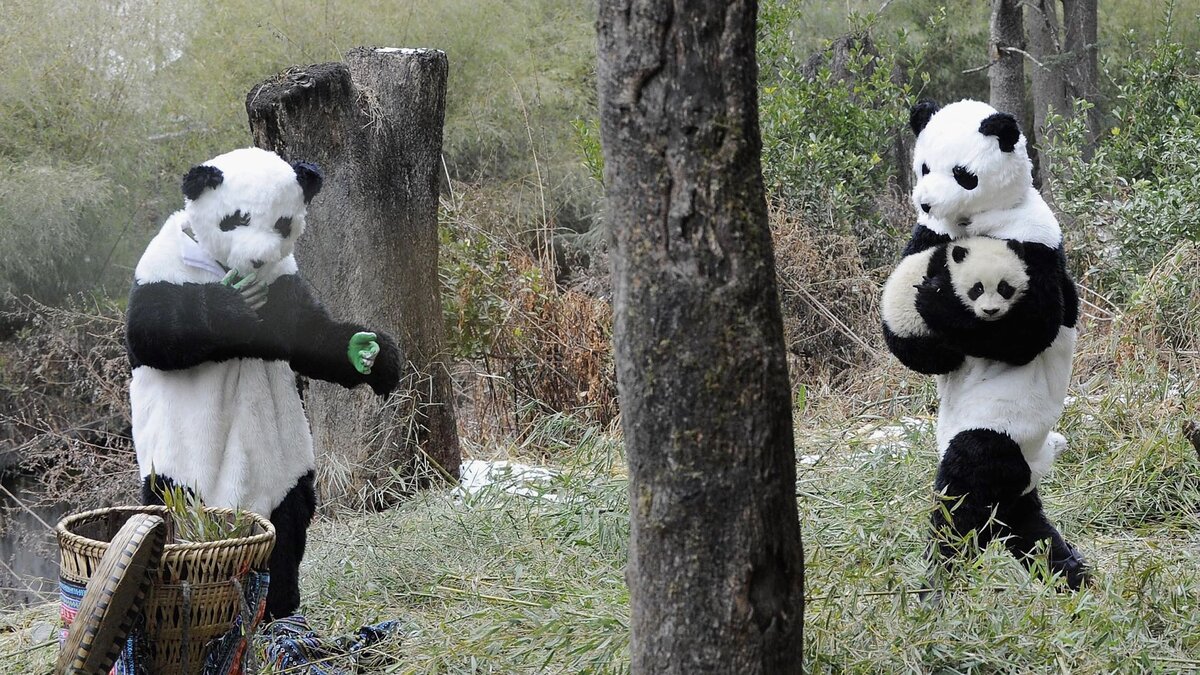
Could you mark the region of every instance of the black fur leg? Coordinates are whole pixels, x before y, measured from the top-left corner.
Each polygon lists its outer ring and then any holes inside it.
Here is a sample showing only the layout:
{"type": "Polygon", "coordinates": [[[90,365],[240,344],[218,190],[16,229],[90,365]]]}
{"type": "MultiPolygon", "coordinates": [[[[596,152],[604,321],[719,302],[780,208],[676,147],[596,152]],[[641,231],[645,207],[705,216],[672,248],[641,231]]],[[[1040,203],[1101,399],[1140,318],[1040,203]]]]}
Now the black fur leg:
{"type": "Polygon", "coordinates": [[[1045,547],[1049,572],[1062,575],[1070,589],[1077,590],[1089,581],[1090,576],[1083,556],[1064,539],[1045,514],[1037,489],[1003,505],[999,512],[999,518],[1007,524],[1010,535],[1005,541],[1006,548],[1030,570],[1036,569],[1040,544],[1045,547]]]}
{"type": "Polygon", "coordinates": [[[282,502],[271,512],[270,519],[276,530],[276,543],[269,561],[270,581],[266,611],[268,620],[293,615],[299,606],[300,598],[298,584],[299,566],[305,551],[307,529],[315,512],[316,498],[313,485],[314,473],[309,470],[287,494],[282,502]]]}
{"type": "Polygon", "coordinates": [[[1002,504],[1018,496],[1029,484],[1031,473],[1017,443],[1005,434],[990,430],[974,429],[961,432],[952,439],[939,465],[935,489],[946,497],[935,506],[931,519],[935,539],[928,552],[930,563],[948,569],[959,555],[976,556],[994,537],[1006,535],[1006,528],[998,513],[1002,504]]]}
{"type": "MultiPolygon", "coordinates": [[[[177,483],[171,478],[164,476],[152,476],[144,477],[142,484],[141,491],[141,504],[148,506],[157,506],[164,505],[163,493],[171,490],[177,486],[177,483]]],[[[191,489],[184,487],[186,493],[191,494],[191,489]]]]}

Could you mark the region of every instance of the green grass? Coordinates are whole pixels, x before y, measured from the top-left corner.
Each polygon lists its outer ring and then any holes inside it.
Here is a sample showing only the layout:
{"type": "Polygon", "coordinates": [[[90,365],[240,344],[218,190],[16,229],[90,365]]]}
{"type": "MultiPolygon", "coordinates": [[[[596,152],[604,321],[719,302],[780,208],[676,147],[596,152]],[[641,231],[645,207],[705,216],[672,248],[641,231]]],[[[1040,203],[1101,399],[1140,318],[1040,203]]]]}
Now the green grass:
{"type": "MultiPolygon", "coordinates": [[[[924,581],[923,553],[936,457],[927,407],[934,395],[932,384],[885,367],[871,377],[872,398],[809,389],[797,417],[797,455],[817,456],[799,466],[798,491],[807,558],[806,663],[811,673],[1179,672],[1200,671],[1200,460],[1180,432],[1181,422],[1199,403],[1188,369],[1169,371],[1137,356],[1098,367],[1095,353],[1084,349],[1082,373],[1060,427],[1072,443],[1042,488],[1050,516],[1095,566],[1095,586],[1074,595],[1032,578],[997,546],[954,575],[941,608],[920,603],[914,592],[924,581]],[[883,447],[871,435],[899,424],[907,420],[883,447]]],[[[303,574],[303,609],[319,632],[333,637],[388,618],[405,622],[404,636],[373,648],[371,673],[620,673],[628,669],[628,598],[623,577],[628,532],[626,486],[619,438],[561,415],[548,417],[519,443],[495,452],[532,461],[553,451],[563,472],[543,487],[559,499],[516,496],[495,488],[460,500],[445,491],[427,492],[387,513],[323,519],[313,528],[303,574]]],[[[0,660],[13,672],[44,672],[54,649],[29,642],[34,625],[54,620],[53,608],[37,608],[0,621],[0,660]]]]}

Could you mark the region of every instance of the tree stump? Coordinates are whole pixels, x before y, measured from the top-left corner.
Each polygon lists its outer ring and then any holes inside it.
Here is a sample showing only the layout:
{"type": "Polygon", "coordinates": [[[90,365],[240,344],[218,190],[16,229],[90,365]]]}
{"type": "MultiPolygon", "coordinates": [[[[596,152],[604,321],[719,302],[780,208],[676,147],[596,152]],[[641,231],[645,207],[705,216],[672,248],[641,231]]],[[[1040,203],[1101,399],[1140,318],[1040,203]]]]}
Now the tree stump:
{"type": "Polygon", "coordinates": [[[599,3],[598,82],[613,283],[615,361],[630,474],[631,538],[627,571],[631,607],[631,670],[635,673],[674,674],[730,673],[782,675],[802,670],[803,556],[797,510],[791,398],[761,164],[755,43],[755,0],[696,0],[656,3],[603,0],[599,3]]]}
{"type": "Polygon", "coordinates": [[[304,397],[321,466],[321,482],[326,498],[352,497],[351,502],[377,508],[389,506],[412,487],[396,483],[396,477],[428,478],[425,462],[457,479],[460,456],[446,355],[438,273],[438,194],[448,60],[442,51],[361,47],[346,53],[345,62],[293,67],[251,89],[246,104],[254,143],[291,161],[315,161],[325,173],[324,188],[309,206],[307,230],[298,242],[296,253],[300,269],[334,316],[391,332],[412,368],[398,390],[385,400],[363,387],[351,391],[326,382],[309,382],[304,397]]]}

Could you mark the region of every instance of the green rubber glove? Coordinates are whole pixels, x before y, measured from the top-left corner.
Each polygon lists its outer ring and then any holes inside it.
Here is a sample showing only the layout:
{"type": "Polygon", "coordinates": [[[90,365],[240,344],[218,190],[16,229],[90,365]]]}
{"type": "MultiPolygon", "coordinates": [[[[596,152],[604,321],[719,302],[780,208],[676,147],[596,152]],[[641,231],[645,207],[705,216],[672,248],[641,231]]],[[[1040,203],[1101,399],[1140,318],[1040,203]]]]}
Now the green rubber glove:
{"type": "Polygon", "coordinates": [[[254,310],[258,310],[266,303],[268,287],[256,284],[257,279],[255,271],[239,279],[240,273],[235,269],[230,269],[220,281],[221,284],[228,286],[238,291],[245,302],[254,310]]]}
{"type": "Polygon", "coordinates": [[[353,366],[362,374],[370,374],[373,363],[380,350],[379,344],[376,340],[376,334],[371,332],[358,332],[351,337],[348,348],[348,357],[353,366]]]}

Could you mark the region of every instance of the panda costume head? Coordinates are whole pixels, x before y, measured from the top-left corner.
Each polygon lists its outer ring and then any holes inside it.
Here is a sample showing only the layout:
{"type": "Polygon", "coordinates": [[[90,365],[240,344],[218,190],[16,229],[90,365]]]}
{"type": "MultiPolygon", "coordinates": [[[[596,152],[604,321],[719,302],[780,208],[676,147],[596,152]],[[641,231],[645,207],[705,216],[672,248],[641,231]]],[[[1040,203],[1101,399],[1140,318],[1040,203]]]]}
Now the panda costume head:
{"type": "Polygon", "coordinates": [[[915,181],[911,196],[920,224],[937,234],[954,238],[978,235],[1033,242],[1055,247],[1061,244],[1061,233],[1056,219],[1032,184],[1032,165],[1026,149],[1026,139],[1014,117],[980,101],[964,100],[941,107],[927,99],[912,107],[909,123],[916,137],[912,163],[915,181]]]}
{"type": "Polygon", "coordinates": [[[306,163],[289,164],[273,152],[251,147],[239,149],[220,155],[189,170],[182,182],[182,190],[186,198],[182,227],[210,259],[225,270],[234,269],[243,275],[254,272],[261,278],[270,278],[279,274],[275,266],[292,255],[295,243],[304,230],[306,206],[321,188],[322,176],[316,166],[306,163]]]}

